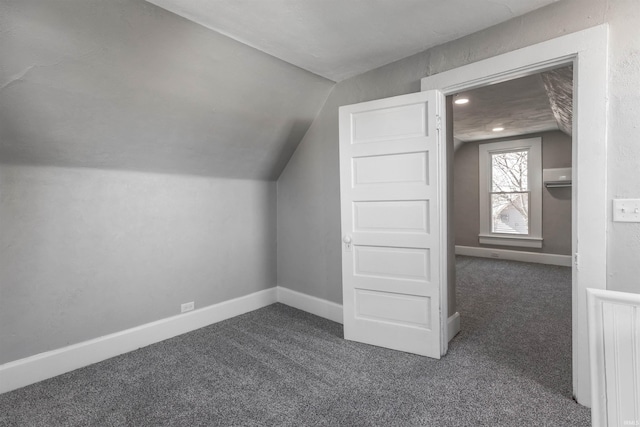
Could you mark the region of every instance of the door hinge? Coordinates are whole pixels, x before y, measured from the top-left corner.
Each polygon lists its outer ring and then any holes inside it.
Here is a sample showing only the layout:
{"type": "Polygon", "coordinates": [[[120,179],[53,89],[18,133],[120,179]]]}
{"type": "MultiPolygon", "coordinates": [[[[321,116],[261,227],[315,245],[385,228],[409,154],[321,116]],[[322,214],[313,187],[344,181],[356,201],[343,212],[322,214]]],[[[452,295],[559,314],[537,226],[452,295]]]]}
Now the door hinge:
{"type": "Polygon", "coordinates": [[[574,263],[576,267],[577,269],[579,265],[579,254],[576,252],[574,255],[574,263]]]}
{"type": "Polygon", "coordinates": [[[442,119],[440,115],[436,115],[436,128],[438,131],[442,130],[442,119]]]}

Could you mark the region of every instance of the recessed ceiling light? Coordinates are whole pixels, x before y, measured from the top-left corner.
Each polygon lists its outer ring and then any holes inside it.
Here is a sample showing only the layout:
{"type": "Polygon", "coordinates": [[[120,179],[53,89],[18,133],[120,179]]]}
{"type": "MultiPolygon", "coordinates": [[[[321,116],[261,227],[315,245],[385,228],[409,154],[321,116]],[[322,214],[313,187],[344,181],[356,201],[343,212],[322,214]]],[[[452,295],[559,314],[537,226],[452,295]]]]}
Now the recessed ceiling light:
{"type": "Polygon", "coordinates": [[[459,105],[466,104],[470,101],[469,100],[467,97],[463,96],[456,95],[454,98],[454,103],[459,105]]]}
{"type": "Polygon", "coordinates": [[[496,127],[491,130],[494,132],[499,132],[504,130],[504,128],[502,127],[496,127]]]}

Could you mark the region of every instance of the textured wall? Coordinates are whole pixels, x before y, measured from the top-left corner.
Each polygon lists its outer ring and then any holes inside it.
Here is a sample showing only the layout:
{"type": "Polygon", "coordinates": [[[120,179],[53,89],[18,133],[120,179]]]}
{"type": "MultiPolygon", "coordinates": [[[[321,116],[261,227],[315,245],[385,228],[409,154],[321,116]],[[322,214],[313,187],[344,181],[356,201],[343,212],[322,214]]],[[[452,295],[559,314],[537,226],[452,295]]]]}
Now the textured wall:
{"type": "Polygon", "coordinates": [[[177,314],[181,303],[193,300],[200,308],[276,285],[276,185],[267,181],[277,178],[330,91],[333,83],[205,28],[141,0],[7,0],[0,3],[0,364],[177,314]]]}
{"type": "MultiPolygon", "coordinates": [[[[278,283],[286,287],[336,302],[341,302],[340,225],[338,151],[338,106],[418,91],[420,78],[603,23],[610,23],[610,39],[608,183],[610,197],[640,197],[640,180],[637,173],[640,156],[640,146],[637,142],[638,122],[640,115],[640,100],[637,95],[637,83],[640,79],[640,39],[637,35],[637,24],[640,20],[640,2],[633,0],[565,0],[464,38],[440,46],[342,82],[335,87],[278,181],[278,283]]],[[[608,288],[639,292],[640,265],[637,261],[640,250],[640,224],[609,223],[608,244],[608,288]]]]}
{"type": "MultiPolygon", "coordinates": [[[[542,217],[543,245],[542,249],[528,248],[504,247],[493,245],[482,245],[478,244],[479,224],[479,185],[478,178],[479,168],[478,143],[468,142],[463,145],[456,151],[454,159],[454,207],[456,244],[464,246],[498,248],[504,249],[567,255],[571,255],[571,188],[542,189],[542,217]]],[[[549,168],[571,167],[571,137],[559,131],[517,137],[484,140],[480,143],[488,143],[497,141],[530,137],[542,137],[542,169],[549,168]]]]}
{"type": "Polygon", "coordinates": [[[178,314],[182,303],[192,301],[199,308],[272,287],[276,283],[275,249],[275,182],[232,180],[114,171],[0,165],[0,364],[178,314]]]}
{"type": "MultiPolygon", "coordinates": [[[[608,153],[608,177],[609,199],[618,198],[640,198],[640,144],[638,138],[640,127],[640,94],[638,84],[640,80],[640,38],[638,34],[638,24],[640,20],[640,2],[633,0],[620,1],[608,3],[606,18],[612,23],[610,35],[609,76],[609,107],[608,126],[609,130],[608,153]]],[[[608,232],[607,260],[608,288],[615,290],[640,293],[640,231],[640,223],[615,223],[611,222],[608,232]]]]}

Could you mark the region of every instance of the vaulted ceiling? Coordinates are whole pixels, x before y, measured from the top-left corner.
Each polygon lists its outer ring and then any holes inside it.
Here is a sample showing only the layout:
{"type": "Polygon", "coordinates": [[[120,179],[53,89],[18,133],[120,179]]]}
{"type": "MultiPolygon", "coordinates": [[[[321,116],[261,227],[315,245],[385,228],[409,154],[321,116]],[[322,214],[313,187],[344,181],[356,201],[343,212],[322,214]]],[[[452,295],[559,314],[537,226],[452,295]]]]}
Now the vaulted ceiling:
{"type": "Polygon", "coordinates": [[[142,0],[25,0],[0,2],[0,163],[106,168],[251,179],[276,179],[337,81],[487,27],[542,6],[555,0],[403,0],[397,1],[365,0],[214,0],[153,0],[168,10],[142,0]]]}

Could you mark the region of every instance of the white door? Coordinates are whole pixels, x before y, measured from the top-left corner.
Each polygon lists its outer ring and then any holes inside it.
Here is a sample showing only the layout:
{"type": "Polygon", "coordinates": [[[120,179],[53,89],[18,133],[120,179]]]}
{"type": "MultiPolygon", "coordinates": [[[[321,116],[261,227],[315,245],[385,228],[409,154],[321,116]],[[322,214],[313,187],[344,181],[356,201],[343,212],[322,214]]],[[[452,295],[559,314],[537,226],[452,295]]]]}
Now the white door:
{"type": "Polygon", "coordinates": [[[441,276],[440,257],[443,250],[444,233],[440,202],[443,198],[440,186],[445,161],[444,144],[440,143],[439,119],[444,98],[437,90],[418,93],[340,107],[340,151],[344,335],[346,339],[437,358],[446,352],[441,316],[446,314],[446,292],[441,291],[441,276]]]}

